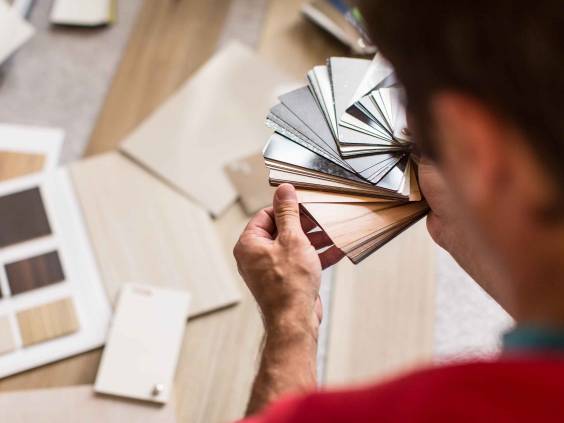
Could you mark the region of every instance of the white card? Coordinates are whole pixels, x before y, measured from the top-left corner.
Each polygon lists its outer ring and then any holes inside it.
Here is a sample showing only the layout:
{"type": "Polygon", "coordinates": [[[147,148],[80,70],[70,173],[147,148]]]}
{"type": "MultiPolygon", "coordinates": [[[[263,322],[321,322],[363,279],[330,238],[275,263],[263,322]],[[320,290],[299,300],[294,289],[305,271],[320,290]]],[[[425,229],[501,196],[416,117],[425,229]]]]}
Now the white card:
{"type": "Polygon", "coordinates": [[[94,387],[96,392],[161,403],[167,402],[173,389],[174,377],[187,319],[190,296],[187,292],[152,287],[147,285],[127,284],[122,289],[94,387]]]}

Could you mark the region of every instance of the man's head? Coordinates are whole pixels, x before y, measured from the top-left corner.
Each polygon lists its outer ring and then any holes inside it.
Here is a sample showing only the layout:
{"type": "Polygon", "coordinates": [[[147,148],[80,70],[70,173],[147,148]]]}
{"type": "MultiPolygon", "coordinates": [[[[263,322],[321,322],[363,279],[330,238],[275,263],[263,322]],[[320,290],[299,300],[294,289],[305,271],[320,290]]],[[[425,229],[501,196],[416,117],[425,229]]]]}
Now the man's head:
{"type": "Polygon", "coordinates": [[[423,152],[435,158],[455,195],[459,206],[464,209],[469,223],[509,270],[516,283],[522,284],[522,293],[544,290],[542,281],[559,275],[564,288],[564,267],[554,268],[557,257],[564,264],[564,107],[564,6],[561,0],[537,0],[532,2],[519,0],[364,0],[358,2],[372,37],[384,56],[391,61],[405,89],[414,132],[423,152]]]}

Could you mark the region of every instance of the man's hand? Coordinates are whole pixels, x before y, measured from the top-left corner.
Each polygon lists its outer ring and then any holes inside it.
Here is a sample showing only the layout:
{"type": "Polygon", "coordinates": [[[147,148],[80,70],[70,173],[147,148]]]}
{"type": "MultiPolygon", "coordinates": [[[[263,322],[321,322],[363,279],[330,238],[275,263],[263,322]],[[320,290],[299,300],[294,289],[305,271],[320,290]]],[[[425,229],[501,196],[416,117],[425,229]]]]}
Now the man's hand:
{"type": "Polygon", "coordinates": [[[259,410],[272,400],[286,392],[316,389],[316,358],[318,330],[322,315],[319,294],[321,270],[339,261],[344,256],[334,245],[318,255],[316,250],[330,246],[332,242],[323,231],[309,232],[317,226],[306,216],[300,216],[299,207],[293,186],[284,183],[276,191],[272,208],[262,210],[248,224],[234,249],[234,253],[240,273],[256,300],[262,312],[266,333],[266,340],[260,368],[256,378],[248,408],[248,415],[259,410]]]}
{"type": "Polygon", "coordinates": [[[240,273],[261,308],[267,331],[280,325],[288,324],[293,326],[302,325],[303,330],[310,330],[315,336],[321,317],[319,298],[319,288],[322,269],[335,263],[343,257],[342,253],[334,246],[318,255],[316,250],[329,246],[333,243],[324,232],[318,231],[307,233],[316,226],[307,216],[300,216],[295,190],[290,184],[283,184],[276,191],[272,208],[261,210],[248,224],[235,247],[234,252],[240,273]]]}
{"type": "Polygon", "coordinates": [[[423,159],[419,165],[419,181],[421,189],[431,209],[427,219],[427,228],[434,241],[448,252],[467,273],[507,311],[511,314],[512,302],[505,289],[507,279],[485,248],[478,240],[469,224],[464,212],[457,207],[458,203],[448,188],[448,185],[440,172],[430,161],[423,159]]]}

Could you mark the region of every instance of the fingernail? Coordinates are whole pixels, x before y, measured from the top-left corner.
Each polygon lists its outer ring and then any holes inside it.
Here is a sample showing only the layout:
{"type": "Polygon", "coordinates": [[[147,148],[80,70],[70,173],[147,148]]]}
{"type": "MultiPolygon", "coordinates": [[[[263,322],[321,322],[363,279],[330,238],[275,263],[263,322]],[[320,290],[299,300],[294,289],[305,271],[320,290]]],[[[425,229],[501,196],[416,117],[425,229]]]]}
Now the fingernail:
{"type": "Polygon", "coordinates": [[[276,191],[276,196],[279,201],[293,201],[291,200],[297,201],[297,197],[296,195],[295,188],[290,184],[285,183],[285,184],[280,185],[276,191]]]}

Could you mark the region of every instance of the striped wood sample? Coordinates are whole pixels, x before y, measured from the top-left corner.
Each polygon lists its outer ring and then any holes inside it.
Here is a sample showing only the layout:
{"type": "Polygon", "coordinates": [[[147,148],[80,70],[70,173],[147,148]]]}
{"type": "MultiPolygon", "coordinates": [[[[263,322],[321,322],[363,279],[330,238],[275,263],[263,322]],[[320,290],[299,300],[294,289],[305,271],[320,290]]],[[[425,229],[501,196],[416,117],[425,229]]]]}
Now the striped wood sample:
{"type": "Polygon", "coordinates": [[[330,331],[325,372],[325,383],[330,386],[372,382],[395,373],[405,371],[432,359],[435,285],[434,249],[423,220],[406,231],[356,266],[344,260],[335,267],[335,277],[330,314],[330,331]]]}
{"type": "Polygon", "coordinates": [[[79,328],[79,325],[72,298],[65,298],[56,301],[18,312],[16,316],[20,330],[23,346],[28,346],[66,335],[76,332],[79,328]]]}
{"type": "Polygon", "coordinates": [[[7,277],[9,282],[12,295],[18,294],[52,284],[63,281],[65,277],[57,250],[48,253],[29,258],[6,264],[5,267],[7,277]]]}
{"type": "Polygon", "coordinates": [[[22,176],[33,173],[40,172],[43,168],[45,161],[45,156],[41,154],[23,153],[7,151],[0,151],[0,182],[13,178],[22,176]]]}
{"type": "Polygon", "coordinates": [[[166,185],[129,159],[118,153],[107,153],[72,165],[71,174],[94,248],[107,292],[113,303],[122,284],[129,282],[142,283],[171,288],[188,290],[192,295],[191,316],[207,312],[236,303],[241,298],[238,286],[227,264],[211,219],[205,211],[166,185]]]}

